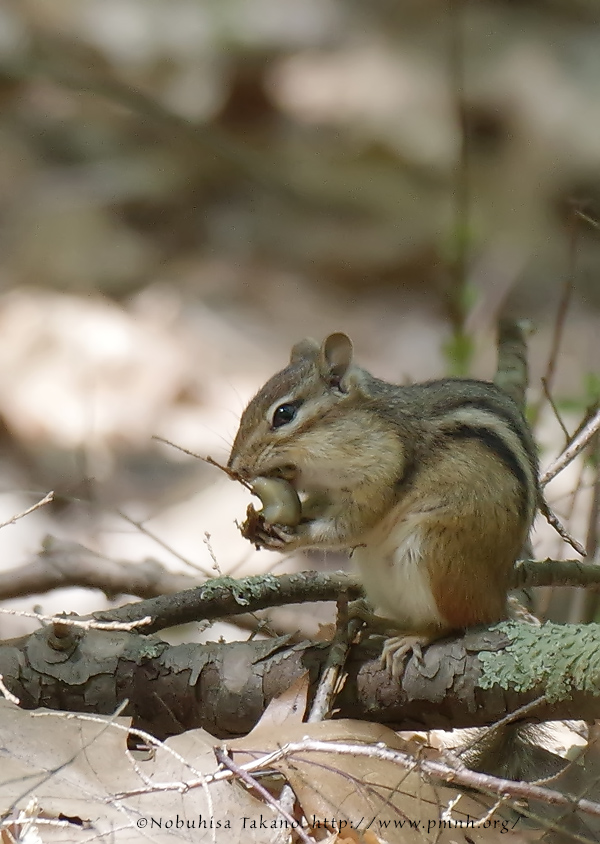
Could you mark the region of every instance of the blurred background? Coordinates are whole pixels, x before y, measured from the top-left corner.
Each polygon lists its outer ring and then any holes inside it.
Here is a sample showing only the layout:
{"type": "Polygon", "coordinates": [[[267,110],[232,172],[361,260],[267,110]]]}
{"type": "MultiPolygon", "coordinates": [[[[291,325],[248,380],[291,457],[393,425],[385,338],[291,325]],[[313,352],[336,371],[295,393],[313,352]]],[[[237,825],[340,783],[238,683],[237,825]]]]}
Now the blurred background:
{"type": "MultiPolygon", "coordinates": [[[[213,466],[152,438],[163,437],[183,449],[225,462],[242,408],[264,379],[284,365],[294,341],[343,329],[353,337],[359,362],[380,376],[398,382],[458,373],[491,379],[495,363],[495,322],[501,313],[531,321],[531,411],[545,466],[556,456],[600,393],[600,8],[595,0],[218,0],[0,0],[0,523],[27,509],[52,488],[55,502],[0,530],[1,567],[15,570],[38,559],[42,542],[79,543],[110,560],[140,561],[148,557],[198,580],[216,572],[243,574],[346,564],[341,556],[288,559],[253,550],[237,532],[250,496],[213,466]]],[[[549,486],[549,500],[577,537],[596,553],[599,501],[598,462],[590,452],[549,486]]],[[[64,589],[37,595],[35,582],[7,606],[85,612],[124,598],[110,591],[64,589]]],[[[595,604],[571,591],[539,598],[542,611],[562,621],[595,617],[595,604]]],[[[318,618],[332,617],[321,609],[269,613],[276,629],[315,631],[318,618]]],[[[542,521],[535,537],[539,556],[575,556],[542,521]]],[[[0,616],[0,635],[18,635],[31,622],[0,616]]]]}

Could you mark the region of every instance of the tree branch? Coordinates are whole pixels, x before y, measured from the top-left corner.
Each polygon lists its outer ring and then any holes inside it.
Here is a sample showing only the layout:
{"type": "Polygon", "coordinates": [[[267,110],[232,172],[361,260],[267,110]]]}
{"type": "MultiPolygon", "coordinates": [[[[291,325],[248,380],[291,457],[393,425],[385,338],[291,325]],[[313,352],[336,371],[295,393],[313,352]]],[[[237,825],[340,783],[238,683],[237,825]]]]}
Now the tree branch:
{"type": "MultiPolygon", "coordinates": [[[[99,620],[132,621],[151,615],[155,621],[144,630],[151,633],[173,625],[261,610],[287,603],[302,603],[308,601],[334,601],[346,590],[350,599],[362,596],[362,589],[357,579],[343,572],[324,574],[313,572],[303,572],[297,574],[253,576],[236,580],[226,577],[210,580],[198,587],[173,595],[168,595],[124,606],[117,609],[95,613],[93,617],[99,620]]],[[[583,565],[577,560],[547,562],[521,561],[515,568],[513,587],[550,585],[556,583],[563,585],[578,586],[596,584],[600,587],[600,566],[583,565]]]]}
{"type": "MultiPolygon", "coordinates": [[[[106,714],[128,699],[127,713],[134,717],[135,725],[160,737],[201,726],[216,736],[228,737],[245,734],[257,723],[270,700],[279,695],[308,670],[314,695],[315,684],[328,657],[331,645],[307,643],[290,647],[287,639],[203,645],[187,644],[172,646],[156,638],[118,631],[74,630],[70,637],[50,626],[0,647],[0,672],[8,689],[28,708],[39,707],[106,714]]],[[[487,725],[534,700],[544,698],[535,714],[541,720],[596,717],[599,704],[595,691],[600,684],[596,655],[600,652],[600,626],[548,625],[541,627],[510,622],[492,628],[468,631],[466,635],[440,641],[424,649],[422,665],[411,658],[399,683],[380,664],[381,638],[373,638],[359,646],[352,646],[346,666],[347,680],[336,701],[336,717],[375,721],[397,728],[425,729],[487,725]]]]}
{"type": "Polygon", "coordinates": [[[527,326],[523,323],[508,319],[501,319],[499,323],[498,336],[498,352],[497,371],[493,382],[510,396],[524,413],[526,403],[525,399],[528,379],[527,346],[526,342],[527,326]]]}
{"type": "MultiPolygon", "coordinates": [[[[319,574],[312,572],[280,576],[262,575],[236,580],[226,577],[209,580],[198,586],[198,579],[188,575],[168,572],[158,561],[150,559],[135,563],[106,558],[76,543],[47,539],[42,551],[26,565],[0,573],[0,600],[45,593],[53,589],[77,586],[98,589],[111,597],[121,594],[131,594],[148,599],[115,609],[94,613],[95,619],[130,622],[151,614],[154,619],[148,633],[181,623],[239,615],[286,604],[320,601],[336,601],[345,590],[350,600],[359,597],[362,592],[358,580],[347,573],[319,574]]],[[[575,560],[553,561],[524,560],[515,565],[512,588],[556,585],[600,589],[600,567],[575,560]]]]}
{"type": "Polygon", "coordinates": [[[600,429],[600,408],[572,440],[571,442],[563,452],[555,461],[542,475],[540,479],[540,483],[543,488],[546,485],[583,451],[600,429]]]}
{"type": "Polygon", "coordinates": [[[592,563],[586,563],[579,560],[548,560],[542,561],[525,560],[517,562],[513,571],[512,588],[524,588],[552,586],[586,587],[594,591],[600,590],[600,566],[592,563]]]}
{"type": "Polygon", "coordinates": [[[76,586],[100,590],[111,598],[125,594],[148,598],[163,594],[169,594],[191,588],[198,583],[199,578],[184,574],[170,572],[159,562],[149,558],[137,563],[110,559],[94,552],[75,542],[58,540],[50,537],[44,541],[42,550],[24,566],[0,572],[0,600],[45,593],[57,589],[76,586]]]}
{"type": "Polygon", "coordinates": [[[288,604],[303,603],[309,601],[336,601],[341,593],[347,592],[350,600],[362,596],[362,589],[357,580],[343,572],[324,574],[310,571],[295,574],[273,575],[259,575],[236,579],[226,576],[209,580],[198,587],[171,595],[165,595],[139,602],[125,605],[117,609],[93,613],[96,620],[132,621],[145,616],[152,616],[155,621],[144,630],[150,633],[175,625],[201,620],[221,618],[288,604]]]}

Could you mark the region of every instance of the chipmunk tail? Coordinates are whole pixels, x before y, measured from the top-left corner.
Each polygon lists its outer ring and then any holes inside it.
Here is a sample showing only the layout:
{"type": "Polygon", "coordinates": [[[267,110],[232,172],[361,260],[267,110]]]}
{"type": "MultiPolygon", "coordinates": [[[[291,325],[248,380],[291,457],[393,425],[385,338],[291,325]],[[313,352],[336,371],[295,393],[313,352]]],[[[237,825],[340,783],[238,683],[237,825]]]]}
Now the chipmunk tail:
{"type": "Polygon", "coordinates": [[[550,749],[556,742],[552,726],[545,724],[533,724],[513,723],[504,726],[473,731],[473,735],[467,745],[458,755],[465,765],[473,770],[503,778],[520,781],[532,781],[552,776],[560,772],[567,765],[567,761],[550,749]]]}

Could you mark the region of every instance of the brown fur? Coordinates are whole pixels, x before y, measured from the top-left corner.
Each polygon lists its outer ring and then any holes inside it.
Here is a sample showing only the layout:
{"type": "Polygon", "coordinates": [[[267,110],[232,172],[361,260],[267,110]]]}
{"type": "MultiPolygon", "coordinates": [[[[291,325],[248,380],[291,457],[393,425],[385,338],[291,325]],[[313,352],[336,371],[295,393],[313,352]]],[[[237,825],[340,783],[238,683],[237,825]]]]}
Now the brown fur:
{"type": "MultiPolygon", "coordinates": [[[[290,364],[266,383],[244,411],[228,466],[248,481],[261,476],[284,476],[295,488],[302,502],[302,520],[298,526],[265,532],[263,547],[291,550],[297,548],[352,548],[368,599],[403,633],[386,641],[383,657],[395,676],[401,672],[405,654],[452,630],[496,622],[507,616],[506,601],[512,567],[526,541],[539,498],[537,457],[531,435],[517,405],[495,385],[475,380],[447,379],[402,387],[381,381],[352,364],[352,346],[346,335],[333,334],[321,344],[304,340],[293,348],[290,364]],[[279,404],[294,402],[295,418],[279,427],[272,416],[279,404]]],[[[515,747],[526,747],[526,760],[531,756],[530,743],[512,744],[505,730],[490,754],[484,745],[473,764],[504,775],[523,768],[515,747]]]]}
{"type": "Polygon", "coordinates": [[[409,633],[437,630],[437,636],[450,630],[497,621],[506,617],[506,599],[511,569],[528,535],[537,499],[537,463],[531,436],[515,404],[494,385],[479,381],[447,379],[404,388],[379,381],[352,364],[350,340],[343,335],[332,335],[320,346],[307,340],[294,347],[290,364],[266,383],[244,412],[228,465],[244,478],[284,474],[303,498],[320,502],[295,530],[281,531],[281,542],[266,540],[265,547],[357,548],[355,556],[363,574],[367,596],[394,614],[392,618],[409,633]],[[275,429],[272,416],[279,403],[298,402],[297,416],[291,423],[275,429]],[[412,588],[416,599],[413,606],[406,599],[412,588]]]}
{"type": "Polygon", "coordinates": [[[520,508],[520,490],[513,475],[477,441],[458,442],[438,460],[424,469],[419,478],[419,486],[425,490],[435,488],[436,494],[445,504],[442,510],[434,513],[423,530],[427,551],[424,556],[436,605],[450,629],[455,629],[496,622],[506,617],[506,597],[513,565],[526,539],[529,527],[520,508]],[[478,466],[478,473],[472,472],[473,465],[478,466]]]}

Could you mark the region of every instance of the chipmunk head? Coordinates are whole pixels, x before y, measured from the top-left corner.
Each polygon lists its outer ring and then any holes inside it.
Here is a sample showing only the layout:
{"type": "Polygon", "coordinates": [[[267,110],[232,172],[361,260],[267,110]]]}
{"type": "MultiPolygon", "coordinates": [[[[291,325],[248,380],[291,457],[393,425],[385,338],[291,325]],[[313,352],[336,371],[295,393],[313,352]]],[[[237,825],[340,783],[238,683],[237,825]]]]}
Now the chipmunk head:
{"type": "Polygon", "coordinates": [[[310,453],[310,460],[317,460],[323,449],[337,438],[341,441],[345,414],[360,392],[361,370],[353,364],[353,348],[350,338],[341,332],[328,335],[321,345],[310,339],[302,340],[293,347],[289,365],[271,378],[252,399],[243,413],[228,463],[229,468],[249,481],[259,476],[275,476],[293,480],[310,453]],[[320,431],[315,438],[315,427],[320,431]]]}

